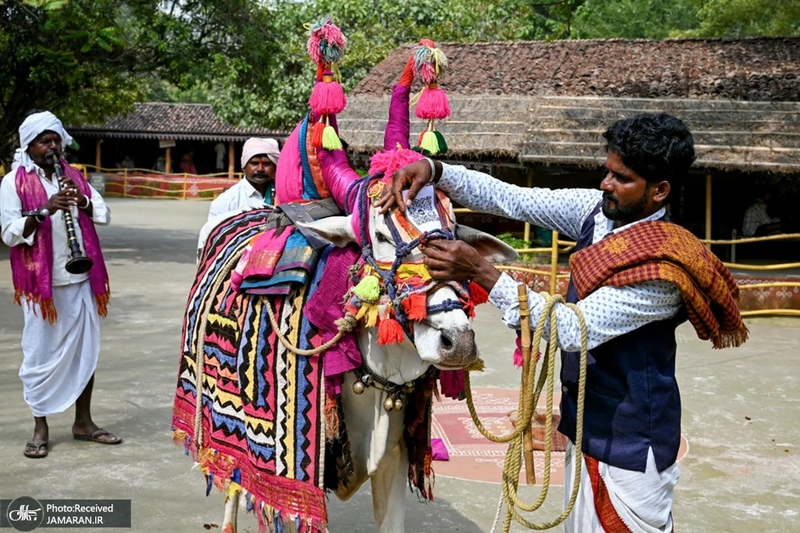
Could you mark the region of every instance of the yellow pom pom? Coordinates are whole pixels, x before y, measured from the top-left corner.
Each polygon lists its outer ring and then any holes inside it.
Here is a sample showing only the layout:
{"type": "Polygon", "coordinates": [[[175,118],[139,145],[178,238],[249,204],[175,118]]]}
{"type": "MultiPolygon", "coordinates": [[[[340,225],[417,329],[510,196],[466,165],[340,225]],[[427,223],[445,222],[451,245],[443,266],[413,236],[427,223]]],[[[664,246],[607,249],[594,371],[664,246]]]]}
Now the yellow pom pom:
{"type": "Polygon", "coordinates": [[[353,293],[363,301],[375,302],[380,298],[380,284],[377,276],[367,275],[357,284],[353,290],[353,293]]]}
{"type": "Polygon", "coordinates": [[[420,143],[420,147],[428,151],[432,155],[436,155],[439,151],[439,144],[435,134],[433,131],[425,131],[423,135],[420,143]]]}
{"type": "Polygon", "coordinates": [[[341,141],[338,137],[334,128],[328,125],[324,129],[322,139],[322,145],[324,149],[331,150],[341,150],[343,147],[341,141]]]}

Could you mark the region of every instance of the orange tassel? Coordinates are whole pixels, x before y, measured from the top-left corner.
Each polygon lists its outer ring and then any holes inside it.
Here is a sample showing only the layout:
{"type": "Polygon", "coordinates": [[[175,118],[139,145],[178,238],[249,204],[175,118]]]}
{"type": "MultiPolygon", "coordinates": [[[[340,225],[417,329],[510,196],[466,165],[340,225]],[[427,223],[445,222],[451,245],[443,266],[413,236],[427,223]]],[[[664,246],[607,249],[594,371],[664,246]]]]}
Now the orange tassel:
{"type": "Polygon", "coordinates": [[[474,307],[475,307],[474,303],[470,300],[470,301],[459,300],[464,304],[464,311],[468,316],[470,319],[474,319],[475,315],[474,307]]]}
{"type": "Polygon", "coordinates": [[[414,294],[403,300],[402,305],[407,315],[410,320],[422,320],[426,318],[427,314],[427,305],[426,307],[427,300],[425,294],[414,294]]]}
{"type": "Polygon", "coordinates": [[[325,127],[325,123],[321,121],[315,123],[312,130],[312,134],[311,143],[313,147],[318,148],[322,148],[323,144],[323,134],[325,127]]]}
{"type": "Polygon", "coordinates": [[[401,343],[404,339],[404,333],[401,325],[394,319],[387,316],[380,321],[378,335],[378,345],[397,344],[401,343]]]}
{"type": "Polygon", "coordinates": [[[487,302],[489,296],[486,290],[475,282],[469,282],[469,290],[470,298],[475,305],[479,305],[487,302]]]}

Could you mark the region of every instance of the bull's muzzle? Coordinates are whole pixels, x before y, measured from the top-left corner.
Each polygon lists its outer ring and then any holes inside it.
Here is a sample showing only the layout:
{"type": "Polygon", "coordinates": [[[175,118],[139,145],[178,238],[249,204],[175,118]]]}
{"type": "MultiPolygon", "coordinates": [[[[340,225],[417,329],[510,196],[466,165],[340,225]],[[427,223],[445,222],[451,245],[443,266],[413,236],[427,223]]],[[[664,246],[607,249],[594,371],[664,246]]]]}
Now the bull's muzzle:
{"type": "Polygon", "coordinates": [[[463,331],[442,331],[440,345],[440,361],[437,366],[444,368],[463,368],[473,363],[477,357],[477,348],[475,342],[474,331],[470,330],[463,331]]]}

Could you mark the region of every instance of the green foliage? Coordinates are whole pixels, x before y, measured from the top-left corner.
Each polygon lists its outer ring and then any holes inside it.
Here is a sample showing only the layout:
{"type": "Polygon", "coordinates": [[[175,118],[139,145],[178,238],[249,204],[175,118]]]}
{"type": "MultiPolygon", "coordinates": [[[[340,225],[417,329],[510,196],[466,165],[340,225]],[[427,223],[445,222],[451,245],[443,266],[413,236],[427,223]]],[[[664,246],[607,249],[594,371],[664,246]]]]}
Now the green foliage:
{"type": "Polygon", "coordinates": [[[576,38],[647,38],[662,39],[668,37],[674,32],[695,29],[699,23],[698,12],[702,0],[588,0],[576,10],[572,36],[576,38]]]}
{"type": "Polygon", "coordinates": [[[800,36],[800,1],[796,0],[706,0],[699,13],[701,21],[700,28],[687,34],[711,37],[745,37],[769,35],[774,36],[800,36]]]}
{"type": "Polygon", "coordinates": [[[510,246],[515,249],[522,249],[531,247],[531,242],[516,237],[511,233],[504,233],[496,236],[496,238],[502,241],[510,246]]]}

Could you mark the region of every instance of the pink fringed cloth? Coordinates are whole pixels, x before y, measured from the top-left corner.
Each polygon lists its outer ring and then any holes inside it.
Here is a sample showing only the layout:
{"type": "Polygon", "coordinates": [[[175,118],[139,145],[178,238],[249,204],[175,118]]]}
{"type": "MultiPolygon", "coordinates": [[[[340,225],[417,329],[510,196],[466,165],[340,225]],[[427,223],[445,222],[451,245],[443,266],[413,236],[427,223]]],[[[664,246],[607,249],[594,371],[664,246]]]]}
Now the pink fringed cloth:
{"type": "MultiPolygon", "coordinates": [[[[38,225],[33,245],[19,245],[11,248],[10,257],[15,294],[14,300],[19,305],[23,296],[29,305],[39,306],[42,318],[53,324],[57,319],[57,314],[52,297],[52,276],[53,262],[52,225],[49,217],[38,225]]],[[[92,219],[82,210],[78,210],[78,220],[82,235],[85,255],[93,261],[93,266],[89,273],[90,282],[100,316],[106,317],[110,292],[108,276],[98,237],[92,219]]],[[[16,189],[24,212],[40,209],[48,200],[48,196],[36,171],[28,172],[20,165],[15,176],[16,189]]],[[[62,159],[61,163],[65,175],[72,180],[80,193],[91,199],[92,191],[80,172],[62,159]]]]}

